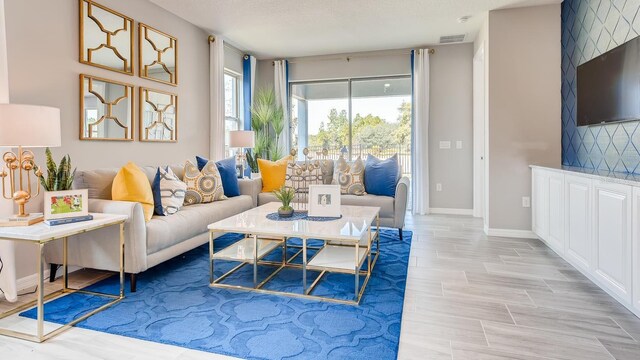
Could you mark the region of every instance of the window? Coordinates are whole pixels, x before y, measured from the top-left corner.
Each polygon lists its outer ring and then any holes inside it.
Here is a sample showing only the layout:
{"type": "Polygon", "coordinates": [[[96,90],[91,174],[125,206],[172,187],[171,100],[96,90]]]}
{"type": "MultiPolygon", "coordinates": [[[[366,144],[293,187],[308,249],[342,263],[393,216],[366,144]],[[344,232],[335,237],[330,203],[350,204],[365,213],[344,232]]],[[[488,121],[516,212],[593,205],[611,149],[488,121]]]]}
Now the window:
{"type": "Polygon", "coordinates": [[[336,159],[342,154],[348,160],[361,156],[364,160],[369,153],[384,159],[397,153],[404,173],[410,175],[411,169],[411,78],[407,76],[355,79],[291,83],[291,142],[300,155],[305,147],[315,153],[326,147],[331,158],[336,159]]]}
{"type": "Polygon", "coordinates": [[[225,153],[229,156],[233,156],[233,149],[229,149],[229,131],[238,130],[242,129],[240,113],[240,92],[241,76],[232,72],[226,71],[224,75],[224,93],[225,115],[225,153]]]}

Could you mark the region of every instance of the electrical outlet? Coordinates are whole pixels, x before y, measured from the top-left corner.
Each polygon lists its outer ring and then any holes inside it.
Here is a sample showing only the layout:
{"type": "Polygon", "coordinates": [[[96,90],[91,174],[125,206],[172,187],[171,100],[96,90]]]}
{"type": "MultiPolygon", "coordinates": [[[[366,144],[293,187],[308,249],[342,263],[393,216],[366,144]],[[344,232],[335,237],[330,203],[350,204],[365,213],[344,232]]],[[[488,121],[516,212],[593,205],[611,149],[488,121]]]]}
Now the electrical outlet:
{"type": "Polygon", "coordinates": [[[529,208],[531,205],[530,201],[530,197],[526,196],[524,197],[522,197],[522,207],[527,208],[529,208]]]}
{"type": "Polygon", "coordinates": [[[439,144],[439,148],[442,149],[451,149],[451,141],[440,141],[439,144]]]}
{"type": "Polygon", "coordinates": [[[456,141],[456,149],[462,149],[463,147],[463,142],[461,140],[457,140],[459,141],[456,141]]]}
{"type": "Polygon", "coordinates": [[[442,185],[441,183],[437,183],[436,186],[436,191],[442,191],[442,185]]]}

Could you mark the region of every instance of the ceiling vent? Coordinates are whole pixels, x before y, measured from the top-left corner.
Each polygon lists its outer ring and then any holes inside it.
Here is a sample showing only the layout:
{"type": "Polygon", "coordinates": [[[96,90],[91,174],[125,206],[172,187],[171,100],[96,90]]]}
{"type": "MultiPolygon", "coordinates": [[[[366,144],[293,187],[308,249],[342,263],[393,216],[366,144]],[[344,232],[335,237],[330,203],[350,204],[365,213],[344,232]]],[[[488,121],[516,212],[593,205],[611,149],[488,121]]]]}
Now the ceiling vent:
{"type": "Polygon", "coordinates": [[[456,43],[464,41],[465,37],[465,34],[462,34],[458,35],[440,36],[440,44],[443,44],[456,43]]]}

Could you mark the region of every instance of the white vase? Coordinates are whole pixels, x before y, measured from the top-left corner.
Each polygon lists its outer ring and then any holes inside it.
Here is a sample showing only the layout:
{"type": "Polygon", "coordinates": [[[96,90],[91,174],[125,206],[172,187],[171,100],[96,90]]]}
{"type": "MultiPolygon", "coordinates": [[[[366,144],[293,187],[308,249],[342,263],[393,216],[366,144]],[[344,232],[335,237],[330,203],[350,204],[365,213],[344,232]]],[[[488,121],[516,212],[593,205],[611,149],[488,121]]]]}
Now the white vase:
{"type": "Polygon", "coordinates": [[[252,171],[251,175],[251,179],[256,179],[261,178],[261,174],[259,173],[253,173],[252,171]]]}

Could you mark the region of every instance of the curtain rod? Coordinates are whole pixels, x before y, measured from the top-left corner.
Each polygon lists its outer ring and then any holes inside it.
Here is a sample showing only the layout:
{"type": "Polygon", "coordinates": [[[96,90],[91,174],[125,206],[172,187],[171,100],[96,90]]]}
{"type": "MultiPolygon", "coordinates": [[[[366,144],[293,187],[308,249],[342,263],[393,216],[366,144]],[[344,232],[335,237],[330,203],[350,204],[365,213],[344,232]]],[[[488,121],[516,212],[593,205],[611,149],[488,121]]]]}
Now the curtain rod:
{"type": "MultiPolygon", "coordinates": [[[[229,49],[229,50],[233,51],[242,56],[246,56],[246,52],[242,50],[241,50],[227,42],[224,43],[225,48],[229,49]]],[[[214,42],[215,42],[216,38],[214,35],[209,35],[208,38],[208,43],[210,44],[214,42]]]]}
{"type": "MultiPolygon", "coordinates": [[[[354,58],[365,58],[369,57],[390,56],[403,55],[407,55],[411,54],[411,51],[404,51],[398,51],[398,52],[378,54],[366,54],[358,55],[358,54],[347,56],[341,56],[322,58],[311,59],[307,58],[300,58],[296,60],[289,61],[290,64],[295,64],[296,62],[319,61],[324,61],[341,60],[346,59],[347,62],[354,58]]],[[[432,48],[428,48],[428,53],[432,55],[435,54],[436,50],[432,48]]],[[[272,65],[275,65],[275,61],[272,61],[272,65]]]]}

